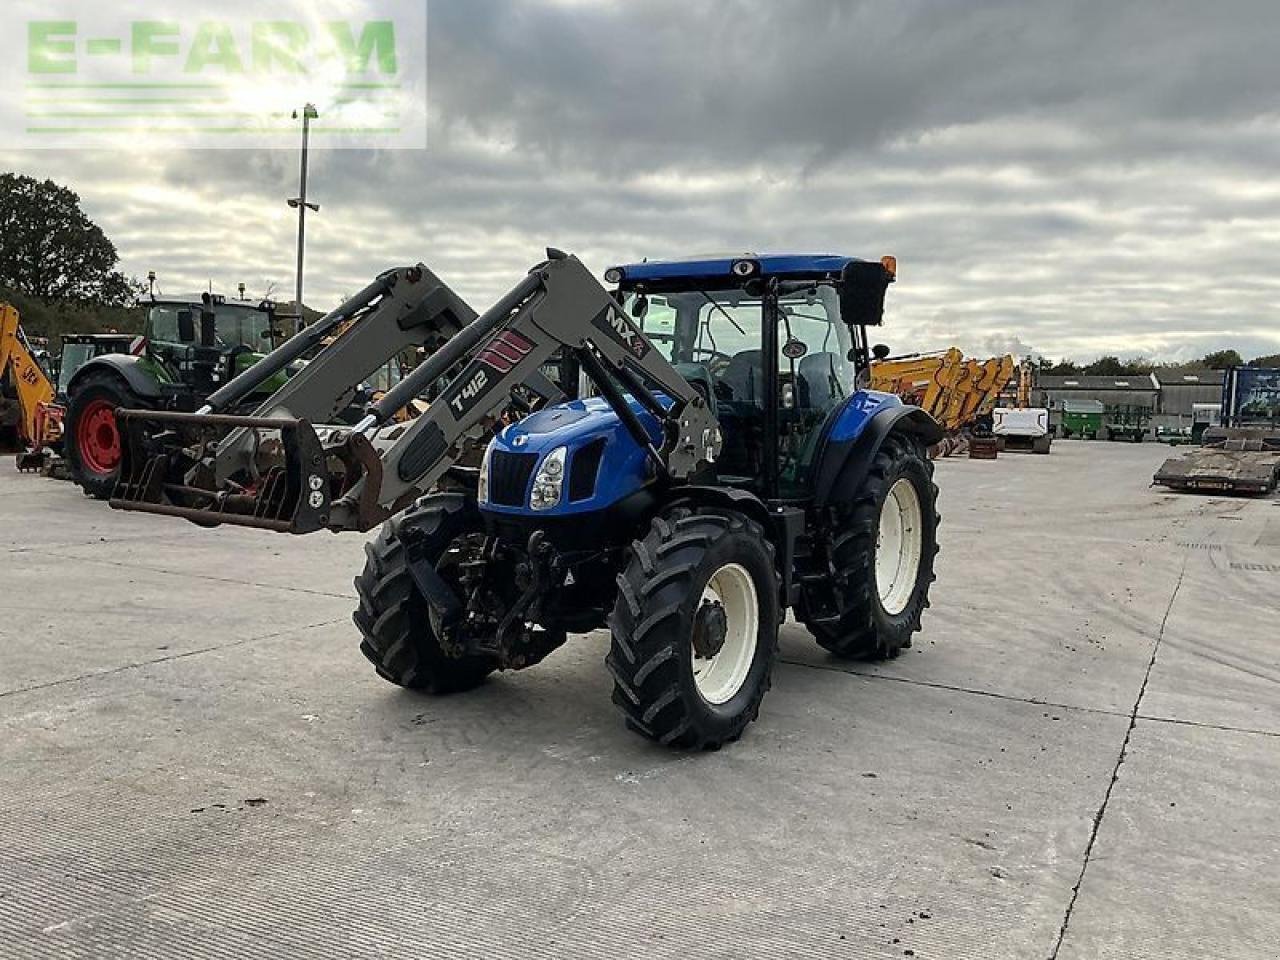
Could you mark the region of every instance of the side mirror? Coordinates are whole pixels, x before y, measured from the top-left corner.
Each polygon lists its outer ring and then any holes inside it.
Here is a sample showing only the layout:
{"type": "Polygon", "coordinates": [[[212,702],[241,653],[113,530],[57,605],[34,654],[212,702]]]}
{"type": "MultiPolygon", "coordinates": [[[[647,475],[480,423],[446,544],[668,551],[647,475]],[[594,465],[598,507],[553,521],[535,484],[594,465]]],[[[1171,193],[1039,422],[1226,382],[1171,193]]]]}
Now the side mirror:
{"type": "Polygon", "coordinates": [[[205,347],[214,347],[216,344],[216,316],[214,312],[210,310],[201,310],[201,329],[200,333],[201,341],[201,345],[205,347]]]}
{"type": "Polygon", "coordinates": [[[887,345],[880,343],[882,344],[875,344],[872,348],[872,354],[875,360],[882,361],[886,359],[890,354],[890,349],[887,345]]]}
{"type": "Polygon", "coordinates": [[[193,312],[188,309],[184,310],[179,310],[177,315],[179,339],[182,343],[193,343],[196,338],[193,312]]]}
{"type": "Polygon", "coordinates": [[[851,261],[841,270],[840,297],[841,319],[849,326],[875,326],[882,324],[885,292],[889,283],[893,282],[894,276],[883,264],[876,262],[851,261]]]}
{"type": "Polygon", "coordinates": [[[633,302],[631,309],[631,316],[637,320],[642,320],[647,314],[649,307],[649,301],[646,295],[642,294],[638,294],[633,302]]]}

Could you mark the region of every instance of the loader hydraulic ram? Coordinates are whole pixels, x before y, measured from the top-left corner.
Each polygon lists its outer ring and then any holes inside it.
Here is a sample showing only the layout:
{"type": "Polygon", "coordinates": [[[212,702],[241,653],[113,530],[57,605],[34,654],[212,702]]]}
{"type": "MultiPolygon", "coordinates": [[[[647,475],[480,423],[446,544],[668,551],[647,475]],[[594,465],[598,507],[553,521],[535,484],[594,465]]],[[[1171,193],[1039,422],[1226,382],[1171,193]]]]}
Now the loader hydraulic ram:
{"type": "Polygon", "coordinates": [[[818,254],[652,260],[610,268],[605,289],[574,257],[548,250],[548,258],[479,318],[423,267],[393,271],[303,335],[317,340],[339,325],[344,332],[247,417],[234,414],[258,383],[311,346],[289,343],[214,394],[197,414],[119,412],[127,438],[124,475],[111,502],[119,508],[294,532],[378,529],[356,582],[360,650],[386,681],[435,694],[474,687],[493,671],[530,668],[578,633],[608,627],[613,698],[631,730],[677,748],[714,748],[737,738],[755,717],[767,690],[787,609],[836,657],[896,657],[921,627],[937,553],[935,488],[926,449],[944,435],[934,419],[891,394],[868,389],[868,325],[878,325],[897,263],[818,254]],[[404,344],[445,329],[455,332],[354,426],[323,426],[355,379],[404,344]],[[584,396],[566,401],[544,372],[552,361],[581,371],[584,396]],[[408,423],[392,423],[393,413],[415,397],[428,401],[427,411],[408,423]]]}

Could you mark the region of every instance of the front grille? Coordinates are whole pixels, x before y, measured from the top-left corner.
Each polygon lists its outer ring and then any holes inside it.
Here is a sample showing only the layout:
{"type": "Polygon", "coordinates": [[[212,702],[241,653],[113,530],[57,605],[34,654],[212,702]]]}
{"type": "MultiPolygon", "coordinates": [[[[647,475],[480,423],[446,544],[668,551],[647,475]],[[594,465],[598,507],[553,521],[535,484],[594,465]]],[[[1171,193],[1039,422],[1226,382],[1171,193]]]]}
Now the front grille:
{"type": "Polygon", "coordinates": [[[497,505],[517,507],[525,505],[528,485],[539,456],[533,453],[514,453],[494,450],[490,458],[489,493],[490,502],[497,505]]]}

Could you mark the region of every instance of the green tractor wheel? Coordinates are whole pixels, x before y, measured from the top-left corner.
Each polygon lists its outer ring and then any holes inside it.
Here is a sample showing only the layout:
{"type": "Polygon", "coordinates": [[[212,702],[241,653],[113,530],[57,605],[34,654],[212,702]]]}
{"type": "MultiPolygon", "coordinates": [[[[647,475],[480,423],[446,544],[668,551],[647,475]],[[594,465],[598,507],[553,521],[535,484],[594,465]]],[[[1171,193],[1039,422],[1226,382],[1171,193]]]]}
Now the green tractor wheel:
{"type": "Polygon", "coordinates": [[[147,405],[115,375],[103,372],[88,373],[69,400],[64,439],[65,454],[73,479],[89,495],[98,499],[109,499],[118,478],[121,459],[121,439],[114,412],[119,407],[133,409],[147,405]]]}

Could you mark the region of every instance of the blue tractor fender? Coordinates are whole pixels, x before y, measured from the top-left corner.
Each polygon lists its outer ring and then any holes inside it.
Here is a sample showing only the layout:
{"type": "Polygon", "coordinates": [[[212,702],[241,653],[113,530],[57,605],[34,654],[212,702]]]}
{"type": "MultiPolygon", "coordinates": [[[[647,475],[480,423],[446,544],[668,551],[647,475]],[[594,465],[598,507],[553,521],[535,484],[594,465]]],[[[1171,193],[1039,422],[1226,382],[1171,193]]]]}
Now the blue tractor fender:
{"type": "Polygon", "coordinates": [[[835,418],[821,446],[814,474],[814,502],[818,508],[853,495],[861,486],[877,452],[892,434],[913,435],[926,447],[943,440],[945,432],[935,419],[919,407],[905,404],[895,395],[863,390],[853,394],[835,418]]]}
{"type": "Polygon", "coordinates": [[[765,503],[752,492],[739,488],[699,484],[687,484],[672,489],[670,506],[676,507],[685,506],[692,508],[719,508],[743,514],[761,524],[767,534],[772,535],[773,520],[765,503]]]}
{"type": "Polygon", "coordinates": [[[67,397],[73,396],[77,388],[87,375],[97,372],[109,372],[123,379],[131,391],[141,398],[159,400],[161,394],[157,380],[139,365],[143,358],[129,354],[104,354],[85,363],[73,376],[67,386],[67,397]]]}

